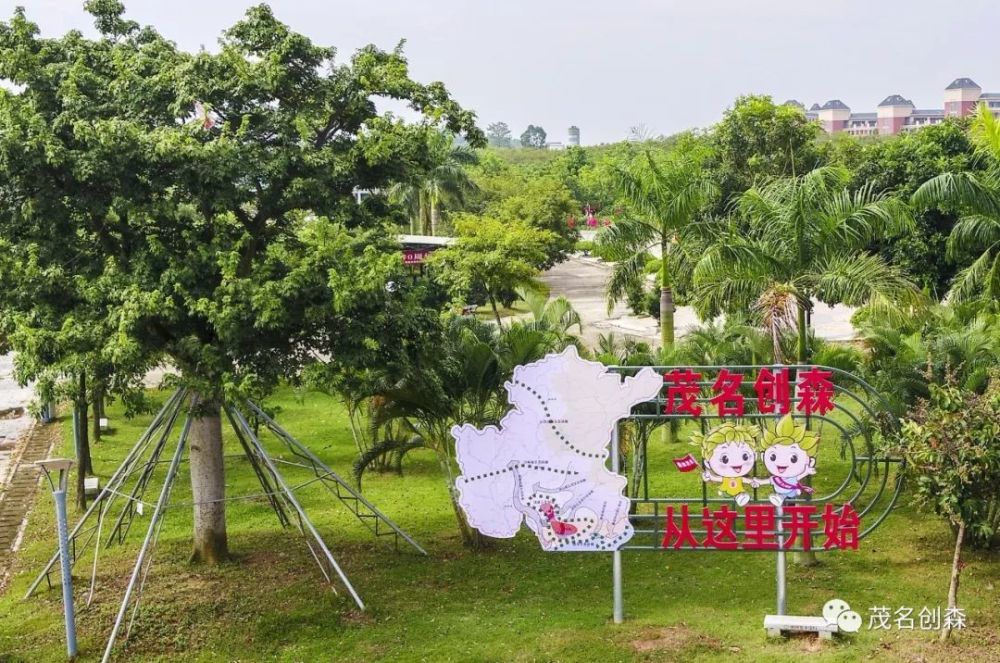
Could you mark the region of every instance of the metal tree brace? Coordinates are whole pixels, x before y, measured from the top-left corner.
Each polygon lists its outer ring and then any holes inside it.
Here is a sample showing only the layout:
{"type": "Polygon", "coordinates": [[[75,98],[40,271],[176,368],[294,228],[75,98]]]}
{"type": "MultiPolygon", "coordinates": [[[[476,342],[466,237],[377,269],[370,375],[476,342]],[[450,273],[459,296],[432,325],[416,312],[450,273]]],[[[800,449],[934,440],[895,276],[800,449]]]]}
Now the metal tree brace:
{"type": "MultiPolygon", "coordinates": [[[[170,463],[105,649],[103,661],[110,660],[114,645],[131,602],[132,608],[125,634],[127,640],[138,611],[146,578],[152,564],[152,556],[166,511],[179,505],[168,506],[171,489],[176,479],[191,425],[194,399],[185,389],[179,389],[171,395],[69,535],[70,564],[75,564],[93,542],[94,548],[90,587],[86,605],[90,605],[93,595],[104,521],[120,496],[125,500],[103,544],[104,548],[124,543],[136,514],[141,512],[144,497],[159,464],[170,463]],[[161,460],[176,422],[186,403],[187,414],[170,461],[161,460]],[[126,491],[126,483],[135,478],[131,490],[126,491]]],[[[256,404],[246,401],[246,407],[300,462],[286,461],[269,454],[254,429],[239,409],[228,405],[223,408],[246,457],[263,489],[260,494],[227,498],[233,500],[265,496],[284,530],[293,525],[299,531],[324,577],[334,591],[334,575],[341,581],[358,607],[364,611],[364,603],[296,497],[294,491],[319,481],[377,537],[392,536],[397,551],[400,538],[425,556],[427,552],[405,532],[300,442],[283,429],[256,404]],[[289,484],[278,469],[279,463],[310,469],[315,475],[313,479],[294,486],[289,484]]],[[[29,587],[25,598],[32,596],[44,579],[51,590],[59,557],[58,550],[29,587]]]]}

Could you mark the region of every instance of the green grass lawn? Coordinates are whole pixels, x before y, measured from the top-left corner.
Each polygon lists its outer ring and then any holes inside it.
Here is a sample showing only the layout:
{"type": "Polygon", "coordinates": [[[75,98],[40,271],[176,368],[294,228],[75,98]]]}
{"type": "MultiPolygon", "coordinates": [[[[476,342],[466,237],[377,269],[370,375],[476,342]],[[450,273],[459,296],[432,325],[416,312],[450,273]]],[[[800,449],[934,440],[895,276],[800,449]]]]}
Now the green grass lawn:
{"type": "MultiPolygon", "coordinates": [[[[762,617],[775,609],[774,555],[763,553],[627,553],[624,557],[626,624],[611,624],[611,555],[591,553],[545,554],[527,532],[482,554],[463,550],[435,458],[426,451],[410,455],[403,475],[369,475],[364,493],[429,550],[428,558],[373,539],[365,528],[318,484],[303,489],[297,494],[368,606],[360,613],[340,587],[335,595],[324,582],[298,531],[283,531],[264,499],[230,502],[227,518],[234,562],[215,568],[189,565],[190,491],[186,473],[177,482],[130,639],[120,638],[116,660],[460,661],[561,660],[788,661],[806,654],[818,661],[895,660],[1000,661],[1000,566],[997,554],[969,553],[960,594],[970,622],[950,645],[937,645],[933,632],[864,630],[827,644],[810,637],[769,642],[762,628],[762,617]]],[[[945,525],[906,506],[905,502],[857,551],[825,554],[818,566],[806,569],[789,566],[788,607],[792,614],[816,615],[829,598],[843,598],[867,620],[870,606],[929,608],[945,603],[952,543],[945,525]]],[[[32,515],[10,586],[0,601],[0,661],[56,661],[64,658],[60,592],[55,588],[23,600],[28,584],[54,549],[54,516],[49,492],[44,489],[32,515]]],[[[81,659],[99,659],[152,509],[136,519],[125,545],[101,550],[93,603],[84,607],[93,556],[85,555],[74,568],[81,659]]],[[[281,407],[278,421],[346,477],[355,452],[341,406],[328,396],[283,390],[267,403],[281,407]]],[[[113,407],[110,413],[115,430],[93,449],[97,473],[108,478],[150,418],[125,421],[113,407]]],[[[261,490],[231,433],[227,438],[227,490],[231,497],[261,490]]],[[[654,435],[650,465],[669,477],[669,458],[687,452],[687,445],[668,448],[654,435]]],[[[304,470],[286,467],[289,484],[301,483],[311,476],[304,470]]],[[[160,486],[156,482],[144,499],[154,503],[160,486]]],[[[64,422],[64,453],[70,453],[68,423],[64,422]]],[[[277,452],[280,445],[265,435],[270,450],[277,452]]]]}

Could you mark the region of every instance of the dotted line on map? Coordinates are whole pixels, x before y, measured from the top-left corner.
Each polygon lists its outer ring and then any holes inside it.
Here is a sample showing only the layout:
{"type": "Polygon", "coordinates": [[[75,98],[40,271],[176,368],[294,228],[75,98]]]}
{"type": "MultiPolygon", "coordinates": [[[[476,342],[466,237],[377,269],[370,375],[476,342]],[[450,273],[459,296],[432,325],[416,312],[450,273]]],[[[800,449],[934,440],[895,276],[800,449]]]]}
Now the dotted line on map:
{"type": "Polygon", "coordinates": [[[561,470],[544,466],[539,463],[525,462],[511,464],[506,468],[483,473],[465,478],[466,481],[475,481],[504,474],[522,468],[527,468],[532,470],[549,472],[554,474],[571,475],[575,475],[579,472],[568,470],[561,470]]]}
{"type": "MultiPolygon", "coordinates": [[[[586,452],[578,448],[569,441],[563,433],[554,423],[550,423],[549,425],[558,438],[571,450],[575,453],[584,457],[598,459],[602,457],[602,454],[586,452]]],[[[551,414],[546,403],[538,392],[528,385],[518,380],[514,380],[513,384],[525,389],[538,400],[542,407],[546,418],[550,418],[551,414]]]]}

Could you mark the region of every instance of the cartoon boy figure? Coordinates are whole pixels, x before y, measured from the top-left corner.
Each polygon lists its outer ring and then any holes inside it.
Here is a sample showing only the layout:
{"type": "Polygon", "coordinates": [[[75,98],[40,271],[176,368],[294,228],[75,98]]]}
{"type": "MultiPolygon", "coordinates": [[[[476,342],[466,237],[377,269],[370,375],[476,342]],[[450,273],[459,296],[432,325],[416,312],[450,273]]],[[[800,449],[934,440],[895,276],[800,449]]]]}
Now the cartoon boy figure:
{"type": "Polygon", "coordinates": [[[753,472],[756,456],[758,429],[752,426],[726,422],[712,429],[704,436],[697,434],[692,438],[695,443],[700,443],[705,467],[702,477],[704,481],[720,483],[719,495],[733,497],[737,505],[744,506],[752,499],[745,486],[745,481],[756,487],[757,483],[756,479],[744,479],[753,472]]]}
{"type": "Polygon", "coordinates": [[[763,448],[762,457],[766,468],[771,475],[770,482],[774,492],[768,499],[778,507],[787,499],[795,498],[804,493],[811,494],[814,489],[802,483],[803,479],[816,473],[815,456],[818,449],[819,436],[807,430],[804,425],[796,423],[790,415],[786,415],[775,425],[774,430],[765,430],[762,443],[763,448]]]}

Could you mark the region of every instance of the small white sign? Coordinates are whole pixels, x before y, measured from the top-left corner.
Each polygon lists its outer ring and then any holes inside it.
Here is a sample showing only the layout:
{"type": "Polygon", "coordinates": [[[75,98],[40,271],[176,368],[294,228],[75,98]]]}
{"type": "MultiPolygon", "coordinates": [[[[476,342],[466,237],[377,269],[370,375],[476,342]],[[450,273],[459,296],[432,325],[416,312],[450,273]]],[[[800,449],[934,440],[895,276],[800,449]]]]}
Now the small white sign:
{"type": "Polygon", "coordinates": [[[136,511],[138,515],[143,515],[144,507],[144,503],[141,501],[137,501],[136,504],[136,511]]]}

